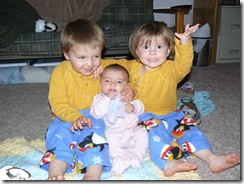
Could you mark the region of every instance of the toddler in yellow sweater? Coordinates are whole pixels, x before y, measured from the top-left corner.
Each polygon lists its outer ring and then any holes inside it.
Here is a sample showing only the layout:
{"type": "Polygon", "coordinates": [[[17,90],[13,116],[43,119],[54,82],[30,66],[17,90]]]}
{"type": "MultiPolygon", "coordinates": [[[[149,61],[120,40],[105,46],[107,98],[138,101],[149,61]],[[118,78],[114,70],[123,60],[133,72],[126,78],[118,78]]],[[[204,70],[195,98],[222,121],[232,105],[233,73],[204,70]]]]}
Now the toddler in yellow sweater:
{"type": "Polygon", "coordinates": [[[193,48],[191,38],[191,33],[195,32],[198,28],[198,24],[191,27],[187,24],[183,34],[173,33],[164,22],[149,22],[137,27],[133,32],[130,38],[130,50],[136,61],[129,63],[127,67],[131,77],[131,82],[135,84],[137,91],[139,100],[142,101],[145,107],[145,113],[140,116],[140,125],[147,128],[149,135],[149,146],[151,159],[159,168],[163,170],[165,176],[171,176],[178,172],[184,172],[197,169],[197,164],[186,162],[180,158],[187,157],[193,154],[207,163],[211,172],[216,173],[235,166],[240,163],[240,157],[235,153],[224,155],[217,155],[213,153],[211,146],[206,138],[201,132],[194,120],[186,116],[181,110],[177,110],[177,85],[191,70],[193,59],[193,48]]]}

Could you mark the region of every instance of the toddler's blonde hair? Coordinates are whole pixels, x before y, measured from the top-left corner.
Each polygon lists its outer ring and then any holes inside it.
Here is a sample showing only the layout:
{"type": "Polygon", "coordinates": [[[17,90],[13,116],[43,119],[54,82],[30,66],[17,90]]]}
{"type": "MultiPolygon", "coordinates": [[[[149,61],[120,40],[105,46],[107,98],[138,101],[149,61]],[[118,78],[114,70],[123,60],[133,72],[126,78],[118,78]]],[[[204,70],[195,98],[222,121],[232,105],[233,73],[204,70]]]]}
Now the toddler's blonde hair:
{"type": "Polygon", "coordinates": [[[90,48],[94,48],[99,47],[102,51],[105,46],[105,37],[103,32],[101,28],[94,22],[89,20],[83,19],[78,19],[78,20],[68,23],[63,30],[61,34],[61,38],[60,45],[62,50],[66,52],[68,52],[73,46],[77,45],[81,45],[84,47],[90,48]]]}

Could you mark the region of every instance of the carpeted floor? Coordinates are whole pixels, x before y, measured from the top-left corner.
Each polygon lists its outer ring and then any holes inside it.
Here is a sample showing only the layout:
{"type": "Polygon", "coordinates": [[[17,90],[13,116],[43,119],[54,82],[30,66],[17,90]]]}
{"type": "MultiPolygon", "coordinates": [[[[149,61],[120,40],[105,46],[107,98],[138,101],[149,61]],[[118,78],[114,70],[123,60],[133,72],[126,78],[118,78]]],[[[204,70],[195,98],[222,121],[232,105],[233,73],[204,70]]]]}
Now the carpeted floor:
{"type": "MultiPolygon", "coordinates": [[[[196,91],[209,91],[211,94],[211,98],[217,106],[217,109],[209,115],[202,117],[202,121],[200,128],[209,140],[212,145],[213,149],[216,154],[226,154],[234,151],[241,155],[241,116],[240,112],[241,102],[241,67],[240,63],[236,63],[232,64],[218,64],[201,67],[194,66],[190,74],[185,80],[192,82],[196,91]]],[[[48,90],[48,83],[40,83],[30,84],[26,83],[16,85],[0,86],[0,120],[1,130],[0,141],[3,141],[8,138],[23,137],[28,140],[43,139],[46,130],[51,120],[51,113],[47,98],[48,90]]],[[[241,180],[241,167],[240,165],[217,174],[214,174],[209,171],[207,166],[204,162],[197,158],[189,160],[198,164],[197,172],[202,180],[241,180]]],[[[178,94],[179,98],[186,95],[192,96],[178,88],[178,94]]]]}

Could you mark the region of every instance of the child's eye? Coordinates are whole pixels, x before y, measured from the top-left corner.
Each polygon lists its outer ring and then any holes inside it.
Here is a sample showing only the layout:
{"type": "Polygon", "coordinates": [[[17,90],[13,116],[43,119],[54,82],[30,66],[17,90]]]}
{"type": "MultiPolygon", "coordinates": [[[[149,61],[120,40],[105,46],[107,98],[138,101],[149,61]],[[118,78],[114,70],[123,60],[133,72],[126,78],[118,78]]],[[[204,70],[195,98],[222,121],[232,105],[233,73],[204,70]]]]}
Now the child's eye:
{"type": "Polygon", "coordinates": [[[116,84],[120,85],[124,85],[125,81],[121,80],[120,80],[116,82],[118,83],[116,84]]]}
{"type": "Polygon", "coordinates": [[[78,59],[85,59],[85,57],[83,56],[79,56],[78,59]]]}
{"type": "Polygon", "coordinates": [[[101,58],[101,56],[99,55],[97,55],[93,57],[97,58],[101,58]]]}
{"type": "Polygon", "coordinates": [[[105,83],[110,83],[110,80],[109,79],[105,79],[105,83]]]}
{"type": "Polygon", "coordinates": [[[157,49],[161,49],[165,46],[161,45],[156,46],[159,48],[157,49]]]}
{"type": "Polygon", "coordinates": [[[148,49],[150,47],[146,45],[145,46],[144,44],[143,49],[148,49]]]}

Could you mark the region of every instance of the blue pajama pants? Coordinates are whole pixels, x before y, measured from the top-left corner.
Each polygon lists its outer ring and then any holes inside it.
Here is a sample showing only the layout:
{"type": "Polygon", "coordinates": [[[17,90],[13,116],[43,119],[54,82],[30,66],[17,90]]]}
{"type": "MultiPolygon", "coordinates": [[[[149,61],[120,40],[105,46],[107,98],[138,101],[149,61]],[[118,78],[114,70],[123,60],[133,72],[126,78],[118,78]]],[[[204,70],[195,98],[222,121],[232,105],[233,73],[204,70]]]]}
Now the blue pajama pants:
{"type": "Polygon", "coordinates": [[[194,120],[184,116],[186,115],[181,111],[177,110],[169,114],[161,116],[151,113],[145,113],[140,116],[140,124],[146,127],[148,131],[149,135],[149,144],[150,158],[159,168],[163,170],[165,164],[169,161],[173,159],[179,159],[184,157],[185,158],[189,156],[195,152],[204,149],[212,149],[207,139],[200,131],[199,127],[194,124],[194,120]]]}
{"type": "Polygon", "coordinates": [[[92,128],[89,128],[85,125],[82,130],[78,130],[73,133],[70,131],[71,123],[65,122],[57,118],[53,120],[47,130],[45,138],[46,138],[46,147],[47,151],[44,155],[41,161],[41,167],[46,170],[48,170],[48,165],[50,161],[55,159],[64,161],[68,163],[66,174],[75,170],[78,173],[84,173],[87,166],[94,165],[100,165],[104,166],[103,172],[110,171],[111,167],[108,151],[108,144],[105,137],[104,133],[105,127],[104,123],[102,119],[97,120],[92,117],[89,110],[81,110],[80,112],[85,116],[89,118],[92,122],[92,128]]]}

